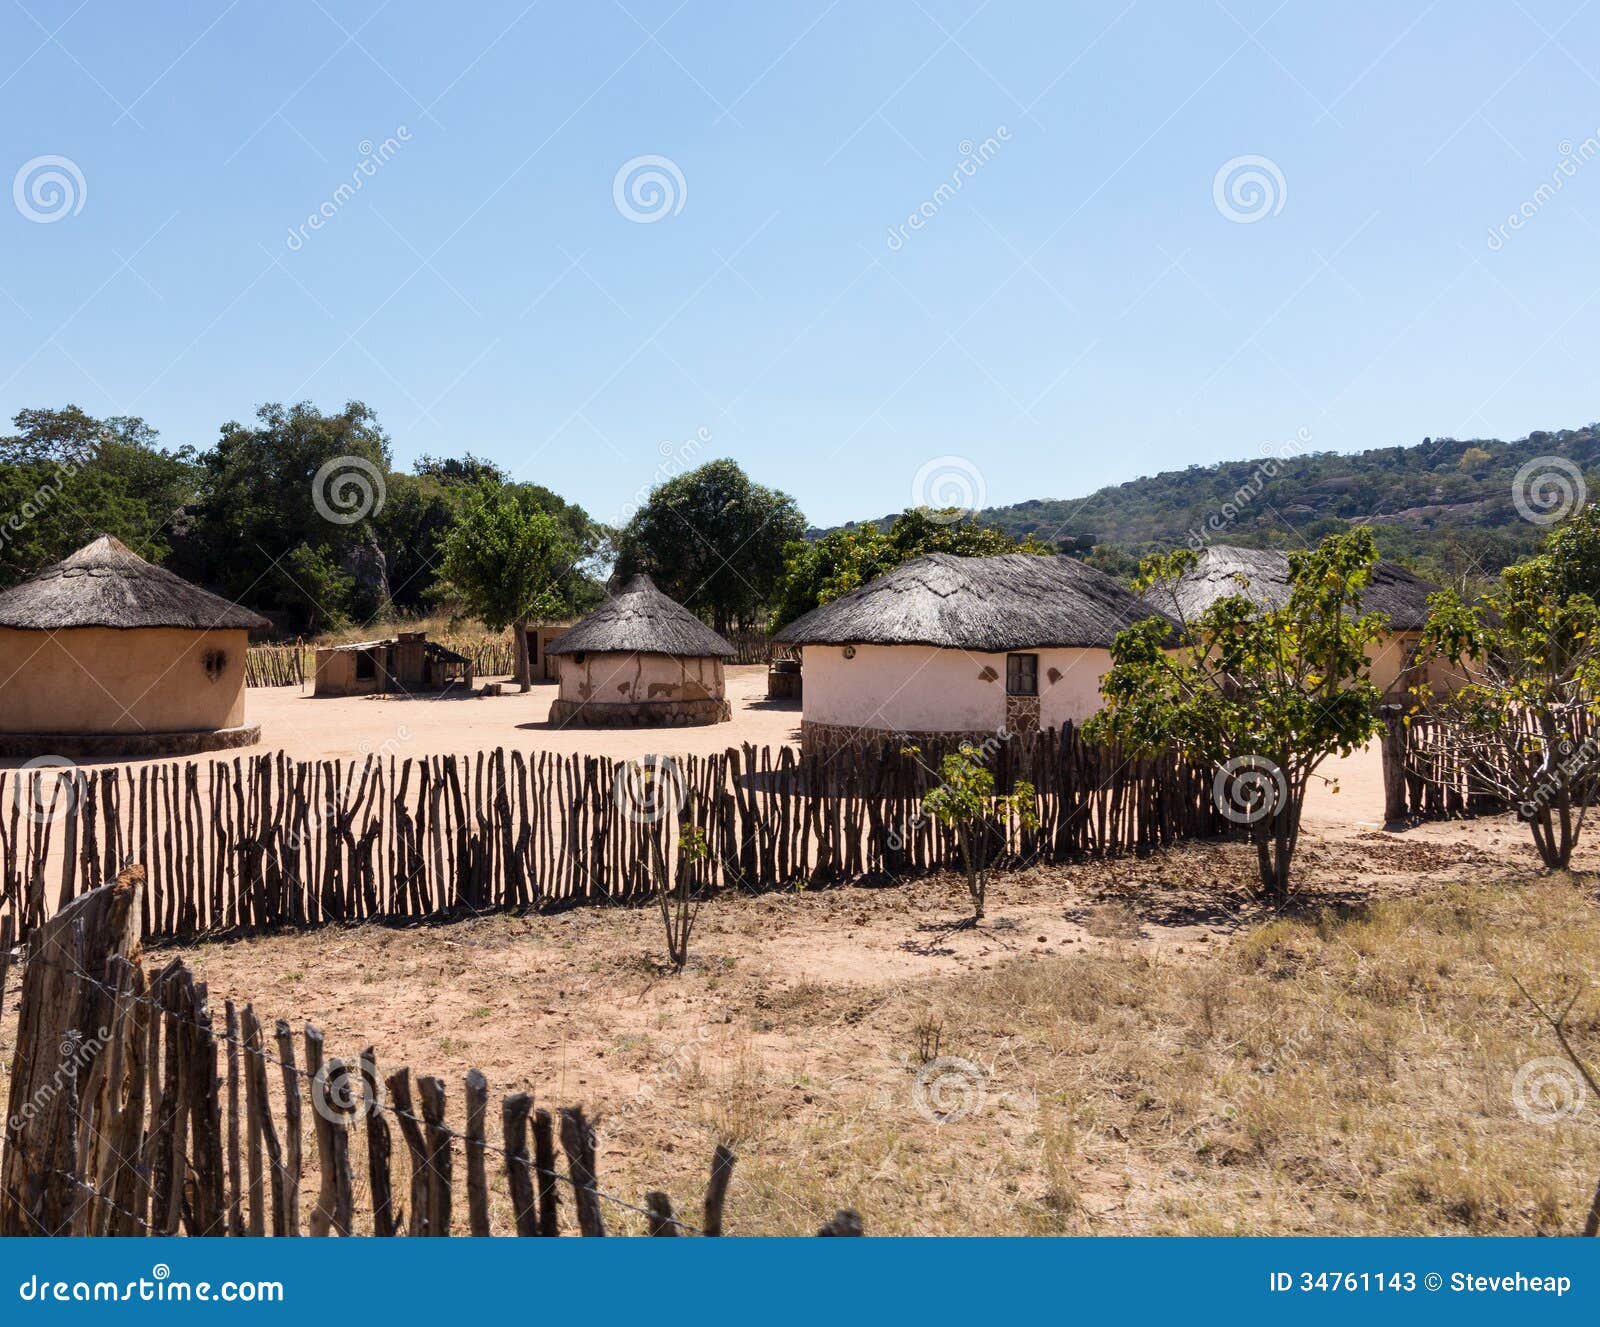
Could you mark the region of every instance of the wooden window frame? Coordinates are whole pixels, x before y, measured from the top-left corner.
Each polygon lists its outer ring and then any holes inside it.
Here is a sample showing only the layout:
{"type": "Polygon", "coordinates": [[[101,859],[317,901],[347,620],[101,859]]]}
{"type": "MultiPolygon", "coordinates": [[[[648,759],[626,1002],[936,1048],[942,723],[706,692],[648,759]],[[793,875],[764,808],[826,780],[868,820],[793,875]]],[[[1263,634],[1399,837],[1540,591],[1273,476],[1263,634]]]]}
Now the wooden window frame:
{"type": "Polygon", "coordinates": [[[1006,664],[1006,695],[1034,697],[1039,696],[1038,679],[1038,671],[1039,657],[1037,653],[1026,652],[1008,653],[1006,664]],[[1024,678],[1024,661],[1031,661],[1031,689],[1020,689],[1024,678]]]}

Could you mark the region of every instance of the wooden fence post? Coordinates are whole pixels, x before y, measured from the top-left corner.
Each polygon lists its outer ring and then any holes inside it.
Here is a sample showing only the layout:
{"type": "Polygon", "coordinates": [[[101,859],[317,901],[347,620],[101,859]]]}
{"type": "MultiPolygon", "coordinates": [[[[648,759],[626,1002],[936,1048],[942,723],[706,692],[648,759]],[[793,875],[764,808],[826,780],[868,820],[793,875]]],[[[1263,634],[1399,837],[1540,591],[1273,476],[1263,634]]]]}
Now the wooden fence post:
{"type": "Polygon", "coordinates": [[[1406,776],[1406,765],[1408,745],[1408,732],[1402,711],[1396,706],[1386,706],[1383,713],[1384,727],[1381,750],[1383,778],[1385,794],[1385,823],[1393,823],[1405,820],[1409,813],[1406,776]]]}
{"type": "Polygon", "coordinates": [[[606,1235],[596,1184],[595,1161],[596,1136],[592,1127],[585,1118],[581,1107],[560,1109],[560,1139],[568,1160],[569,1172],[575,1195],[574,1200],[582,1236],[594,1237],[606,1235]]]}
{"type": "Polygon", "coordinates": [[[0,1236],[68,1233],[87,1196],[80,1175],[78,1132],[83,1117],[79,1076],[109,1051],[108,1042],[114,1031],[132,1034],[131,1022],[115,1017],[118,985],[126,966],[138,962],[138,897],[145,878],[142,866],[129,866],[111,884],[79,896],[32,933],[23,979],[17,1041],[14,1053],[0,1170],[0,1236]]]}

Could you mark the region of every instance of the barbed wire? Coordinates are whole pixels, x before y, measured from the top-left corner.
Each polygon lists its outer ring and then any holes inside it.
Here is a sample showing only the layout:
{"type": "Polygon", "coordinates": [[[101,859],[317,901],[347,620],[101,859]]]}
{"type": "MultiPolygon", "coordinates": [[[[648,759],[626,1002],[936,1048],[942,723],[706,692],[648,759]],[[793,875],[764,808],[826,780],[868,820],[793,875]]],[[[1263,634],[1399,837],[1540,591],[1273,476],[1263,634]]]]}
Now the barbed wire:
{"type": "MultiPolygon", "coordinates": [[[[322,1113],[314,1093],[328,1093],[326,1063],[317,1075],[260,1047],[254,1047],[209,1023],[169,1008],[149,996],[109,986],[74,963],[62,964],[38,954],[25,957],[24,965],[37,964],[67,973],[93,986],[118,1001],[127,1000],[144,1005],[177,1022],[205,1032],[218,1043],[229,1044],[305,1079],[313,1087],[312,1108],[322,1113]]],[[[685,1232],[701,1236],[705,1231],[675,1216],[664,1217],[644,1207],[590,1185],[584,1185],[557,1170],[539,1166],[534,1158],[517,1156],[485,1139],[474,1139],[443,1122],[427,1120],[392,1103],[373,1102],[376,1107],[427,1130],[433,1130],[463,1144],[520,1165],[531,1173],[566,1183],[575,1192],[590,1193],[607,1202],[655,1222],[665,1220],[685,1232]]],[[[280,1162],[277,1167],[279,1173],[288,1176],[288,1168],[280,1162]]],[[[352,1066],[341,1061],[342,1072],[348,1076],[352,1066]]]]}

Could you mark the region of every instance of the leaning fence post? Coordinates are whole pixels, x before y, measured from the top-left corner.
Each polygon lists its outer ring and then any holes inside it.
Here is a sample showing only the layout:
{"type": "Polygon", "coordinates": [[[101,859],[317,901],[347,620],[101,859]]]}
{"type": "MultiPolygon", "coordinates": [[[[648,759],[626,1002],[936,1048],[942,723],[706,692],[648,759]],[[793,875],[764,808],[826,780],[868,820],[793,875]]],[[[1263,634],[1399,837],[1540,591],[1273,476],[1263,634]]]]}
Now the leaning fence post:
{"type": "Polygon", "coordinates": [[[604,1236],[605,1230],[596,1186],[595,1163],[596,1136],[593,1128],[585,1118],[581,1107],[560,1108],[560,1139],[567,1158],[575,1196],[574,1200],[581,1232],[582,1236],[604,1236]]]}
{"type": "Polygon", "coordinates": [[[531,1237],[539,1234],[530,1159],[527,1147],[527,1126],[532,1100],[527,1093],[505,1096],[502,1105],[502,1125],[508,1187],[511,1195],[517,1236],[531,1237]]]}
{"type": "Polygon", "coordinates": [[[77,1135],[81,1112],[80,1077],[90,1076],[107,1049],[101,1028],[112,1029],[114,1007],[113,958],[137,964],[137,901],[145,874],[142,866],[129,866],[111,884],[81,895],[33,932],[29,942],[0,1163],[0,1236],[67,1233],[85,1200],[84,1179],[79,1173],[77,1135]]]}

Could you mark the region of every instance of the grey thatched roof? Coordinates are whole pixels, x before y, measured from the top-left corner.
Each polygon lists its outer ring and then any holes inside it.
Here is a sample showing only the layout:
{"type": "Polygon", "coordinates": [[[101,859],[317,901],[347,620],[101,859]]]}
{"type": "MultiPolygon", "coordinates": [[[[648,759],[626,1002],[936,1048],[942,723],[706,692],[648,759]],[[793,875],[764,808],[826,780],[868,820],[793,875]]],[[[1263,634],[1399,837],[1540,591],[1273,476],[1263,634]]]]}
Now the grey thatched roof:
{"type": "Polygon", "coordinates": [[[736,652],[730,644],[687,609],[661,592],[645,574],[632,578],[623,590],[570,628],[546,647],[546,654],[600,653],[605,652],[654,653],[688,657],[733,657],[736,652]]]}
{"type": "Polygon", "coordinates": [[[795,644],[930,645],[990,653],[1050,647],[1109,647],[1117,633],[1140,620],[1161,616],[1109,576],[1069,557],[1015,554],[978,558],[935,553],[911,561],[798,619],[776,634],[777,641],[795,644]]]}
{"type": "Polygon", "coordinates": [[[112,536],[104,535],[36,576],[0,594],[0,627],[30,630],[56,630],[89,627],[116,628],[254,629],[270,626],[264,617],[189,583],[168,570],[145,561],[112,536]]]}
{"type": "MultiPolygon", "coordinates": [[[[1281,550],[1265,550],[1213,544],[1200,551],[1198,564],[1174,587],[1156,587],[1145,594],[1145,601],[1172,614],[1175,602],[1184,617],[1193,620],[1221,598],[1241,594],[1266,609],[1280,608],[1290,596],[1288,554],[1281,550]],[[1240,583],[1239,575],[1248,579],[1248,585],[1240,583]]],[[[1377,562],[1361,595],[1361,611],[1385,613],[1394,631],[1421,630],[1428,615],[1427,597],[1442,588],[1390,562],[1377,562]]]]}

